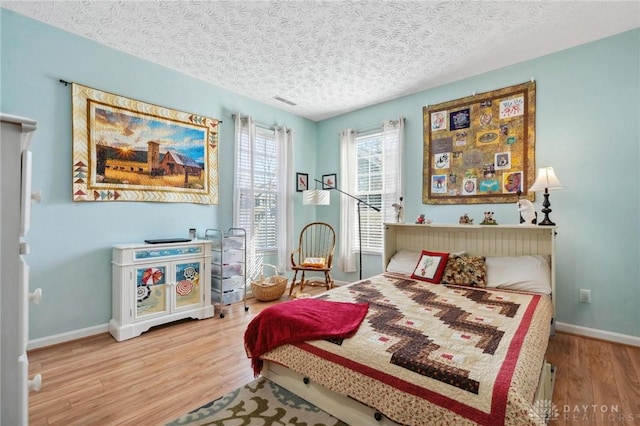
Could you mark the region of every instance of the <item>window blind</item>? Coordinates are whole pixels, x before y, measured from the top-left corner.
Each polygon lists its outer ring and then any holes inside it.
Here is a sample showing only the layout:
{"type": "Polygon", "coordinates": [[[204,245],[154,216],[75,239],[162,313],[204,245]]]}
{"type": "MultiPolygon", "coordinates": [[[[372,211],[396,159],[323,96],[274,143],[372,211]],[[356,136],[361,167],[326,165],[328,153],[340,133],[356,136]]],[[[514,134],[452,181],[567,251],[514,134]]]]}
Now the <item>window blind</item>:
{"type": "MultiPolygon", "coordinates": [[[[355,153],[356,169],[356,196],[381,210],[379,211],[361,206],[361,226],[362,252],[368,252],[381,253],[383,246],[383,222],[395,221],[395,211],[391,206],[399,201],[402,191],[401,167],[403,143],[403,117],[398,120],[386,122],[382,125],[365,131],[358,131],[355,140],[356,148],[355,153]]],[[[358,241],[357,236],[358,228],[354,226],[354,241],[358,241]]]]}
{"type": "MultiPolygon", "coordinates": [[[[356,187],[357,197],[378,208],[382,208],[383,177],[382,148],[382,133],[380,127],[376,132],[369,131],[363,135],[359,133],[356,137],[356,187]]],[[[360,210],[360,222],[362,246],[362,251],[380,252],[382,248],[382,213],[361,205],[360,210]]],[[[354,226],[354,241],[358,241],[357,235],[358,227],[354,226]]]]}
{"type": "Polygon", "coordinates": [[[249,132],[241,132],[237,147],[240,151],[237,157],[236,172],[236,184],[240,196],[240,200],[236,214],[237,226],[253,230],[252,234],[255,250],[263,252],[277,250],[278,244],[278,193],[277,189],[278,155],[278,147],[275,140],[274,130],[257,127],[255,133],[255,140],[251,143],[249,132]]]}

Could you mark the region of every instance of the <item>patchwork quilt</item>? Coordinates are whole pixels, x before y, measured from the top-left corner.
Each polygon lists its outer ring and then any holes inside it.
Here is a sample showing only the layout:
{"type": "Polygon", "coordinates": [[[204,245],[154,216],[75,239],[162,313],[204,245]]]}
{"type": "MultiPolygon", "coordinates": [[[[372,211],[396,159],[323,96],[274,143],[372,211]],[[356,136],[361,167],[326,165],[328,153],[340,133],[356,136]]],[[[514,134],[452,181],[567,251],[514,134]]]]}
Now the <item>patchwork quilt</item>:
{"type": "Polygon", "coordinates": [[[311,341],[280,346],[265,354],[262,358],[284,365],[331,390],[348,396],[368,406],[373,407],[395,422],[412,425],[509,424],[544,424],[532,406],[548,342],[552,312],[552,304],[549,296],[471,287],[431,284],[392,274],[382,274],[377,276],[329,291],[320,297],[326,300],[369,304],[369,312],[355,335],[349,338],[311,341]]]}

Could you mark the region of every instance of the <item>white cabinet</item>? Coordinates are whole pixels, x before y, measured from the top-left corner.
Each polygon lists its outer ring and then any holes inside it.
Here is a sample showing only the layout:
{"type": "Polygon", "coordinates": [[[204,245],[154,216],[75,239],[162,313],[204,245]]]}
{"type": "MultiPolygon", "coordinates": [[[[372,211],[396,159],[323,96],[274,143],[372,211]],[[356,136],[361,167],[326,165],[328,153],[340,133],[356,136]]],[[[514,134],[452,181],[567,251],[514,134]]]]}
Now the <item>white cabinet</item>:
{"type": "Polygon", "coordinates": [[[31,154],[29,147],[33,133],[36,129],[36,122],[30,119],[3,114],[0,114],[1,123],[0,146],[0,226],[1,243],[0,250],[1,289],[0,298],[1,331],[0,348],[0,424],[5,425],[19,426],[28,424],[28,391],[39,389],[41,378],[39,373],[29,380],[29,367],[27,355],[29,310],[30,301],[39,302],[41,295],[40,289],[29,293],[29,267],[25,259],[30,249],[24,238],[29,230],[32,195],[31,190],[31,154]]]}
{"type": "Polygon", "coordinates": [[[210,240],[212,245],[211,262],[212,285],[211,300],[220,305],[220,318],[224,318],[223,306],[243,300],[245,311],[249,310],[246,304],[246,231],[242,228],[229,228],[226,234],[221,230],[215,229],[206,229],[204,238],[210,240]]]}
{"type": "Polygon", "coordinates": [[[211,243],[205,240],[194,240],[186,243],[145,244],[126,244],[113,247],[112,260],[112,318],[109,324],[109,331],[117,341],[121,341],[137,336],[154,326],[186,318],[202,319],[212,317],[214,312],[210,297],[211,286],[210,273],[211,243]]]}

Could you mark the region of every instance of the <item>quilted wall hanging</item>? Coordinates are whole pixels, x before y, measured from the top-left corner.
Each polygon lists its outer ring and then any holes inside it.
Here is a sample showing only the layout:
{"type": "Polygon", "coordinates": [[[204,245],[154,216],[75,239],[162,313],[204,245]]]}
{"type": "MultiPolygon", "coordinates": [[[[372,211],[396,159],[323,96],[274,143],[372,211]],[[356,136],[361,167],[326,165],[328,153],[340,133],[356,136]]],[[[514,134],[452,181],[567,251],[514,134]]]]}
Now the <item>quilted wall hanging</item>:
{"type": "Polygon", "coordinates": [[[535,81],[429,106],[423,108],[424,143],[423,154],[423,188],[422,199],[424,204],[455,204],[510,203],[517,202],[519,191],[525,199],[534,200],[534,193],[527,193],[535,178],[535,81]]]}
{"type": "Polygon", "coordinates": [[[127,201],[174,202],[204,204],[217,204],[219,192],[218,151],[218,132],[219,120],[146,103],[73,83],[72,88],[73,132],[73,201],[127,201]]]}

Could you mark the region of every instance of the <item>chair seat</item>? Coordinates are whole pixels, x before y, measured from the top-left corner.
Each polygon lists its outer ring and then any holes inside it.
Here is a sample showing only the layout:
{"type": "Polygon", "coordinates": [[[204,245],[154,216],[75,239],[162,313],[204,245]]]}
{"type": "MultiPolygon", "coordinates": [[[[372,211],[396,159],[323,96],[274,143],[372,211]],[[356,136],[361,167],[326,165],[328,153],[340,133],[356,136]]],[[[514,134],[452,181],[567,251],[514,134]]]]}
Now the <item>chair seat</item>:
{"type": "Polygon", "coordinates": [[[296,270],[297,271],[301,270],[312,271],[317,271],[322,272],[331,270],[331,268],[327,267],[304,266],[292,266],[292,270],[296,270]]]}

